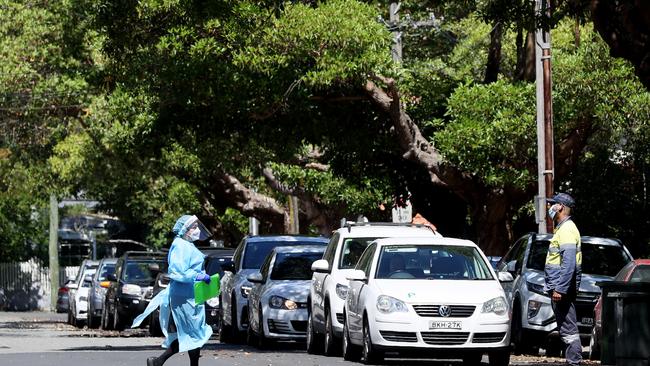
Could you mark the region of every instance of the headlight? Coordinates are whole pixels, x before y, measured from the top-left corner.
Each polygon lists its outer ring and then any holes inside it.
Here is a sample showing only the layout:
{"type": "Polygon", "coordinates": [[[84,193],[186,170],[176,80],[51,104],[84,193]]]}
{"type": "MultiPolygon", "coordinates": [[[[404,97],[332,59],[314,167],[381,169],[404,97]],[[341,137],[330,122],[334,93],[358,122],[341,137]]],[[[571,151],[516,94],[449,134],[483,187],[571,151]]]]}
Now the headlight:
{"type": "Polygon", "coordinates": [[[403,312],[408,312],[408,308],[406,304],[402,301],[392,297],[385,295],[380,295],[377,299],[377,308],[380,312],[384,313],[403,312]]]}
{"type": "Polygon", "coordinates": [[[298,308],[298,304],[295,302],[291,300],[278,296],[272,296],[269,300],[269,306],[272,308],[277,309],[294,310],[298,308]]]}
{"type": "Polygon", "coordinates": [[[532,283],[527,281],[526,284],[528,291],[539,294],[544,296],[549,297],[549,296],[545,290],[543,285],[532,283]]]}
{"type": "Polygon", "coordinates": [[[340,299],[345,300],[347,296],[348,290],[348,285],[338,284],[336,286],[336,293],[340,299]]]}
{"type": "Polygon", "coordinates": [[[508,307],[505,298],[501,297],[497,297],[488,301],[484,303],[482,309],[482,313],[494,313],[498,315],[504,315],[508,311],[508,307]]]}
{"type": "Polygon", "coordinates": [[[141,287],[137,285],[129,284],[125,284],[122,288],[122,293],[127,295],[131,295],[138,296],[141,294],[141,287]]]}
{"type": "Polygon", "coordinates": [[[542,303],[538,301],[533,300],[529,300],[528,303],[528,307],[527,311],[528,319],[534,318],[539,312],[540,308],[541,310],[542,303]]]}
{"type": "Polygon", "coordinates": [[[214,297],[212,298],[207,300],[206,303],[211,307],[218,307],[219,305],[219,299],[218,297],[214,297]]]}
{"type": "Polygon", "coordinates": [[[240,288],[240,292],[243,298],[248,298],[249,295],[252,288],[251,286],[243,286],[240,288]]]}

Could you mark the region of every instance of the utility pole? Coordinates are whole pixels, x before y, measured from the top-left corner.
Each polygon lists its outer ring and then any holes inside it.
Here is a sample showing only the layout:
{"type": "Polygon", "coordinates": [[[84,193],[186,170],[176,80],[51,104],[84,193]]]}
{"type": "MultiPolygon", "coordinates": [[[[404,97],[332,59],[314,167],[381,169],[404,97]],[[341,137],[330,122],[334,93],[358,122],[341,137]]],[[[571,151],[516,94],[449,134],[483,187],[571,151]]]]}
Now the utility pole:
{"type": "Polygon", "coordinates": [[[54,194],[50,194],[50,209],[49,232],[49,260],[50,282],[51,292],[50,290],[51,302],[51,308],[54,312],[56,309],[57,297],[59,285],[59,263],[58,259],[59,255],[58,250],[58,228],[59,224],[58,209],[58,202],[54,194]]]}
{"type": "Polygon", "coordinates": [[[538,193],[536,205],[538,228],[539,233],[553,232],[553,224],[546,214],[546,198],[552,197],[554,190],[554,157],[553,126],[551,68],[550,7],[549,0],[535,0],[535,6],[536,30],[535,34],[536,56],[536,89],[537,123],[538,165],[538,193]]]}
{"type": "Polygon", "coordinates": [[[425,20],[417,21],[412,20],[409,15],[406,15],[404,20],[400,21],[399,11],[401,4],[394,2],[390,4],[389,13],[389,20],[387,23],[381,16],[377,17],[379,21],[385,24],[389,31],[391,31],[393,35],[393,42],[391,50],[392,59],[397,62],[402,62],[402,37],[404,30],[409,29],[428,28],[433,27],[438,28],[440,22],[436,19],[434,14],[430,13],[429,18],[425,20]]]}
{"type": "Polygon", "coordinates": [[[289,203],[289,234],[299,234],[299,202],[297,197],[291,195],[288,197],[289,203]]]}

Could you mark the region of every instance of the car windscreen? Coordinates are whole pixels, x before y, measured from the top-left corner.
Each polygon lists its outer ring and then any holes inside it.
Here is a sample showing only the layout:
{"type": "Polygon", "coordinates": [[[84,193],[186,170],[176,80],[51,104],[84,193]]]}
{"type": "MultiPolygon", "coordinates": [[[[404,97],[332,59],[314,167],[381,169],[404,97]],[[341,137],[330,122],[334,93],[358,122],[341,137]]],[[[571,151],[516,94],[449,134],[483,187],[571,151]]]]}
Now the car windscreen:
{"type": "Polygon", "coordinates": [[[104,281],[106,280],[108,275],[113,274],[114,274],[115,268],[115,264],[113,263],[108,263],[103,265],[99,273],[98,277],[98,281],[104,281]]]}
{"type": "Polygon", "coordinates": [[[635,268],[632,273],[630,277],[629,282],[650,282],[650,266],[648,265],[640,265],[635,268]]]}
{"type": "Polygon", "coordinates": [[[312,276],[311,266],[313,262],[322,258],[323,253],[278,253],[276,256],[272,271],[270,277],[273,280],[309,280],[312,276]]]}
{"type": "Polygon", "coordinates": [[[326,241],[322,242],[312,241],[257,241],[253,242],[248,242],[245,249],[242,269],[259,269],[267,256],[275,247],[282,246],[312,245],[327,245],[326,241]]]}
{"type": "Polygon", "coordinates": [[[217,257],[213,257],[208,259],[208,261],[205,269],[208,275],[213,275],[218,273],[222,278],[224,271],[222,268],[222,265],[231,261],[232,260],[231,258],[217,257]]]}
{"type": "Polygon", "coordinates": [[[339,269],[354,269],[361,255],[367,246],[373,241],[378,238],[346,238],[343,243],[339,263],[339,269]]]}
{"type": "MultiPolygon", "coordinates": [[[[631,260],[619,245],[609,245],[586,243],[581,243],[582,259],[582,273],[595,275],[614,276],[631,260]]],[[[544,271],[544,269],[549,245],[550,241],[537,241],[532,244],[528,260],[528,268],[544,271]]]]}
{"type": "Polygon", "coordinates": [[[432,245],[400,245],[398,246],[384,246],[381,250],[375,277],[379,279],[416,279],[439,280],[490,280],[494,279],[487,264],[476,248],[468,246],[432,245]]]}
{"type": "Polygon", "coordinates": [[[159,271],[152,271],[152,265],[157,265],[160,271],[164,271],[166,263],[162,261],[161,262],[155,261],[129,261],[126,263],[126,267],[123,272],[123,280],[127,283],[133,283],[137,284],[144,283],[151,283],[153,284],[155,277],[159,272],[159,271]]]}

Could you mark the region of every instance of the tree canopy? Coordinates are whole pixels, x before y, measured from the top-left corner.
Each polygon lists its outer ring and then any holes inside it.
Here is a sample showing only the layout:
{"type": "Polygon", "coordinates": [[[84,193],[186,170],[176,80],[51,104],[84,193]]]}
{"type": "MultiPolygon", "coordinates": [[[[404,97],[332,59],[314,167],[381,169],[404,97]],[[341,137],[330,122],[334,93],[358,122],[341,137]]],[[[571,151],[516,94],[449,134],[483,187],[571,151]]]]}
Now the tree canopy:
{"type": "MultiPolygon", "coordinates": [[[[440,21],[435,27],[404,30],[404,57],[401,63],[390,60],[391,34],[377,16],[387,17],[387,3],[350,0],[287,3],[243,1],[139,1],[77,0],[26,7],[6,0],[2,6],[11,10],[2,23],[3,76],[4,95],[0,107],[3,128],[2,159],[3,194],[10,198],[0,203],[0,211],[23,207],[24,216],[39,210],[50,191],[63,196],[81,192],[100,201],[107,212],[144,227],[143,238],[153,245],[164,245],[175,218],[186,212],[198,213],[221,237],[232,243],[246,231],[246,216],[260,218],[264,232],[284,232],[288,222],[287,194],[299,197],[302,232],[329,234],[342,218],[365,214],[375,220],[388,220],[392,197],[410,192],[415,210],[434,222],[443,234],[473,238],[488,253],[502,253],[518,234],[535,229],[531,209],[536,187],[535,86],[530,80],[530,32],[535,25],[526,3],[446,1],[431,7],[415,2],[403,2],[401,13],[415,19],[433,12],[440,21]],[[37,25],[23,20],[41,18],[37,25]],[[15,33],[22,41],[10,40],[15,33]]],[[[645,181],[650,97],[627,62],[609,57],[607,46],[589,23],[583,7],[558,9],[552,24],[556,175],[557,189],[572,192],[579,204],[576,216],[582,233],[620,237],[640,254],[647,250],[645,181]]]]}

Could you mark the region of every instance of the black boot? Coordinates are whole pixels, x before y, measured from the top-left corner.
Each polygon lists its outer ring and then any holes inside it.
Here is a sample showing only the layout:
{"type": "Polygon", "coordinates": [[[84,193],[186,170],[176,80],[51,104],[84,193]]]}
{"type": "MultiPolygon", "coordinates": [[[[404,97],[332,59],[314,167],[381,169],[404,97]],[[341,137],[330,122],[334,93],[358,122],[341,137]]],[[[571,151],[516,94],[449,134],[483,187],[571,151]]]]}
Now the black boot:
{"type": "Polygon", "coordinates": [[[174,354],[178,353],[179,347],[178,340],[174,340],[170,346],[158,357],[151,357],[147,358],[147,366],[162,366],[168,358],[169,358],[174,354]]]}
{"type": "Polygon", "coordinates": [[[200,350],[200,348],[198,348],[188,351],[188,353],[190,360],[190,366],[199,366],[200,350]]]}

